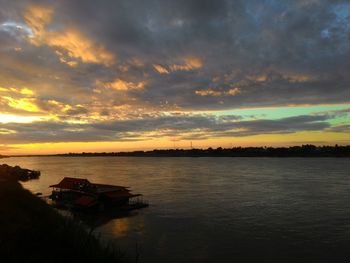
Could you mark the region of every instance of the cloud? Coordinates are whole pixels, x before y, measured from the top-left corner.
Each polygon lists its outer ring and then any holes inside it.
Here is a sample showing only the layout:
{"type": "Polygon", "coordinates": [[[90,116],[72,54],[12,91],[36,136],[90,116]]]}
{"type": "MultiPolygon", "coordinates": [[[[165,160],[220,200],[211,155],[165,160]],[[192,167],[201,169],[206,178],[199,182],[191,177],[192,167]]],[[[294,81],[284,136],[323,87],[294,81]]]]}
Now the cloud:
{"type": "Polygon", "coordinates": [[[350,132],[350,124],[345,124],[341,125],[337,125],[328,129],[328,131],[333,132],[348,133],[350,132]]]}
{"type": "Polygon", "coordinates": [[[158,73],[163,74],[169,74],[169,70],[162,66],[158,64],[153,64],[153,66],[158,73]]]}
{"type": "MultiPolygon", "coordinates": [[[[21,79],[37,83],[33,87],[40,90],[37,95],[47,97],[47,93],[54,93],[64,86],[67,93],[84,94],[86,100],[98,79],[107,84],[119,79],[136,84],[148,82],[148,88],[141,93],[129,94],[129,101],[135,100],[143,104],[147,103],[159,108],[167,101],[167,105],[188,110],[208,110],[289,105],[348,103],[347,89],[350,80],[345,69],[349,67],[349,28],[345,26],[349,19],[348,4],[323,0],[308,2],[283,2],[269,1],[264,5],[255,1],[179,1],[175,3],[169,0],[145,2],[107,1],[97,4],[91,1],[64,1],[53,4],[47,1],[15,3],[4,1],[0,25],[5,23],[27,27],[26,41],[15,38],[18,30],[10,29],[14,33],[11,53],[8,48],[2,54],[1,78],[17,82],[21,79]],[[50,75],[58,75],[59,80],[48,79],[50,75]],[[325,29],[330,32],[326,39],[322,34],[325,29]],[[13,46],[21,47],[21,52],[14,52],[13,46]],[[51,87],[40,88],[39,82],[51,87]],[[35,46],[28,46],[28,38],[35,46]]],[[[9,40],[9,33],[0,30],[0,42],[9,40]]],[[[84,103],[76,96],[79,104],[84,103]]]]}
{"type": "Polygon", "coordinates": [[[54,12],[53,8],[35,5],[30,5],[24,15],[24,19],[29,27],[33,30],[33,35],[29,37],[31,43],[38,46],[47,45],[56,48],[56,54],[60,57],[60,61],[69,65],[70,66],[75,66],[77,62],[69,59],[79,59],[84,63],[93,63],[102,64],[106,66],[112,65],[115,61],[115,55],[108,51],[102,46],[95,43],[77,29],[73,28],[66,28],[62,30],[46,30],[52,20],[54,12]]]}
{"type": "Polygon", "coordinates": [[[176,64],[171,64],[167,66],[163,66],[159,64],[153,64],[153,67],[158,73],[163,74],[168,74],[172,72],[181,71],[191,71],[199,69],[203,67],[203,63],[201,59],[197,57],[186,57],[181,59],[182,63],[176,64]]]}
{"type": "Polygon", "coordinates": [[[273,120],[257,120],[245,121],[236,116],[224,116],[219,118],[208,115],[183,115],[175,115],[127,120],[97,122],[93,123],[81,123],[49,122],[45,121],[39,122],[17,124],[15,123],[9,123],[3,124],[4,131],[12,131],[0,133],[0,138],[7,143],[19,143],[28,142],[32,143],[45,142],[66,142],[70,141],[74,142],[95,141],[121,141],[130,139],[137,140],[154,139],[160,136],[167,137],[176,137],[181,140],[190,140],[226,137],[238,137],[262,134],[274,134],[293,133],[303,131],[318,131],[327,130],[331,127],[328,121],[331,117],[326,115],[320,115],[316,116],[308,115],[304,115],[273,120]]]}
{"type": "Polygon", "coordinates": [[[215,97],[224,96],[235,96],[240,93],[241,93],[240,89],[236,87],[232,87],[225,91],[217,90],[215,90],[211,88],[199,90],[195,90],[195,94],[201,96],[211,96],[215,97]]]}
{"type": "Polygon", "coordinates": [[[106,0],[99,2],[89,0],[79,1],[16,1],[0,0],[0,114],[44,117],[51,120],[41,124],[35,123],[32,130],[23,130],[13,127],[3,127],[18,133],[6,135],[14,141],[57,140],[96,140],[168,136],[173,135],[186,137],[244,136],[248,134],[282,133],[317,129],[328,131],[333,129],[344,130],[346,126],[336,128],[326,120],[287,119],[290,123],[259,118],[254,122],[238,119],[229,121],[210,116],[200,116],[201,112],[254,108],[305,105],[345,104],[350,102],[349,93],[350,78],[348,73],[350,52],[349,4],[343,1],[264,1],[188,0],[116,1],[106,0]],[[168,117],[174,112],[191,112],[193,116],[168,117]],[[109,132],[103,127],[110,127],[109,132]]]}
{"type": "Polygon", "coordinates": [[[184,58],[184,63],[182,64],[173,64],[169,66],[170,70],[173,71],[189,71],[202,68],[203,67],[203,63],[201,59],[196,57],[187,57],[189,58],[184,58]]]}
{"type": "Polygon", "coordinates": [[[21,110],[29,112],[38,112],[39,110],[39,109],[35,103],[35,99],[29,98],[24,98],[16,99],[11,97],[5,96],[4,96],[0,99],[3,101],[10,107],[21,110]]]}
{"type": "Polygon", "coordinates": [[[33,90],[30,89],[25,87],[23,88],[18,88],[12,87],[10,88],[0,87],[0,95],[1,93],[8,94],[18,94],[30,96],[34,95],[34,94],[33,90]]]}
{"type": "Polygon", "coordinates": [[[117,79],[112,82],[101,83],[100,81],[97,81],[96,85],[98,86],[102,85],[104,88],[111,89],[119,91],[138,90],[143,90],[145,87],[145,82],[143,81],[135,83],[133,82],[128,82],[121,79],[117,79]]]}
{"type": "Polygon", "coordinates": [[[200,96],[221,96],[222,94],[222,92],[213,90],[214,89],[207,89],[203,90],[196,90],[195,93],[196,94],[200,96]]]}
{"type": "Polygon", "coordinates": [[[228,95],[233,96],[234,96],[240,93],[241,92],[239,88],[235,87],[231,88],[227,91],[227,93],[228,95]]]}
{"type": "Polygon", "coordinates": [[[53,8],[36,5],[32,5],[30,6],[29,6],[24,15],[24,19],[29,27],[32,29],[33,33],[37,38],[41,38],[44,37],[45,33],[45,29],[47,25],[51,22],[53,13],[53,8]]]}
{"type": "MultiPolygon", "coordinates": [[[[113,64],[115,60],[115,56],[111,53],[106,50],[103,46],[97,45],[90,40],[80,32],[78,30],[70,28],[62,32],[48,33],[43,41],[44,44],[58,48],[63,49],[65,55],[59,54],[63,62],[65,62],[64,55],[68,58],[79,59],[84,63],[93,63],[102,64],[106,66],[109,66],[113,64]]],[[[67,61],[73,65],[74,61],[67,61]]]]}

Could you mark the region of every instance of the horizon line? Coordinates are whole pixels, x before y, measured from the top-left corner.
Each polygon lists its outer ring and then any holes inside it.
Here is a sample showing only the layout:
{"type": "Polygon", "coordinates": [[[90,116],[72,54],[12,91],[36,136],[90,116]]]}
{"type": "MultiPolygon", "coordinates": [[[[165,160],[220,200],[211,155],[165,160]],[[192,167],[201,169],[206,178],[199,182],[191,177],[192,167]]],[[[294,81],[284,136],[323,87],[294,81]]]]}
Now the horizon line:
{"type": "Polygon", "coordinates": [[[331,147],[335,148],[338,147],[350,147],[350,144],[344,144],[324,145],[304,144],[299,145],[287,146],[280,146],[276,147],[272,146],[249,146],[245,147],[241,146],[225,147],[225,148],[220,146],[215,148],[211,147],[205,148],[194,148],[196,147],[190,148],[166,148],[162,149],[158,148],[155,148],[151,150],[144,150],[122,151],[110,151],[106,152],[102,151],[94,152],[88,151],[90,152],[71,152],[61,153],[39,154],[28,154],[6,155],[0,155],[0,157],[19,157],[42,156],[54,156],[73,155],[96,154],[124,154],[141,152],[144,153],[158,151],[182,151],[201,150],[201,151],[210,149],[215,150],[220,150],[218,149],[224,150],[242,148],[242,149],[261,148],[270,148],[274,149],[289,148],[299,147],[312,146],[316,148],[331,147]]]}

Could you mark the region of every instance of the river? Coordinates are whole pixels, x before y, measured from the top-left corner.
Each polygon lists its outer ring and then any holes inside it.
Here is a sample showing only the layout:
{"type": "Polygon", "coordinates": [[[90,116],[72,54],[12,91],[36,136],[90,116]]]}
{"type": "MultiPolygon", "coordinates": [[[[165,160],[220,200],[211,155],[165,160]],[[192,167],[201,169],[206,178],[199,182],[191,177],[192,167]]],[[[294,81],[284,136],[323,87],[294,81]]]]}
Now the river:
{"type": "Polygon", "coordinates": [[[115,243],[132,258],[139,254],[139,262],[241,262],[255,260],[262,262],[286,262],[290,259],[297,262],[310,257],[316,261],[349,261],[350,229],[350,163],[348,158],[188,158],[118,157],[13,157],[0,160],[0,162],[42,171],[40,179],[23,183],[24,187],[35,193],[42,192],[45,196],[50,193],[49,185],[57,183],[65,176],[87,178],[92,182],[130,186],[133,193],[143,193],[144,199],[151,203],[149,207],[112,218],[97,220],[95,230],[103,239],[115,243]]]}

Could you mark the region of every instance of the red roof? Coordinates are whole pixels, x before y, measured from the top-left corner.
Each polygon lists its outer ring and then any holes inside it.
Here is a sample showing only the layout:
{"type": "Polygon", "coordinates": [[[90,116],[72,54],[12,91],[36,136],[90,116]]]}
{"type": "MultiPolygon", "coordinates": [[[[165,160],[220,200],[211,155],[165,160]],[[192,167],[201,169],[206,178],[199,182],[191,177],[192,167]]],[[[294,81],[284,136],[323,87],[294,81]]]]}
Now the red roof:
{"type": "Polygon", "coordinates": [[[84,196],[79,197],[76,201],[75,199],[75,204],[86,207],[90,207],[96,204],[97,204],[97,202],[95,198],[93,197],[84,195],[84,196]]]}
{"type": "Polygon", "coordinates": [[[91,185],[91,183],[86,179],[76,178],[66,177],[58,184],[49,186],[51,187],[65,189],[75,189],[89,185],[91,185]]]}

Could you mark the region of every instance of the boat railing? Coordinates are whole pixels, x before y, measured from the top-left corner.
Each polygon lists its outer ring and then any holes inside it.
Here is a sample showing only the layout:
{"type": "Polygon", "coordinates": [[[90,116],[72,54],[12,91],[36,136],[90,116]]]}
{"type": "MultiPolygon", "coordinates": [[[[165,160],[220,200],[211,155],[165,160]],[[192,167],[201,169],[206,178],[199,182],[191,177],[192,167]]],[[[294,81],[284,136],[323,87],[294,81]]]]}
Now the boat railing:
{"type": "Polygon", "coordinates": [[[140,204],[149,205],[149,202],[146,200],[141,196],[139,196],[129,199],[129,205],[138,205],[140,204]]]}

